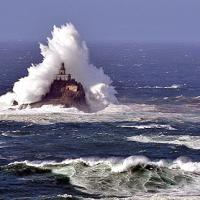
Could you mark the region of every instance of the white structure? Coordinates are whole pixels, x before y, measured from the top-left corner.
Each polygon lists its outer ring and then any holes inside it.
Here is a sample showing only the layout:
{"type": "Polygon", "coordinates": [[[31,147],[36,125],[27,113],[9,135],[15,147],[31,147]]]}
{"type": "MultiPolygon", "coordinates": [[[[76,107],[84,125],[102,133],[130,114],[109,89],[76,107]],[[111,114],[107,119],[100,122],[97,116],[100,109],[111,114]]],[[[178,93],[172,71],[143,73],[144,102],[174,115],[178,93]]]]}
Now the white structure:
{"type": "Polygon", "coordinates": [[[66,74],[64,63],[62,63],[61,67],[58,74],[57,73],[56,80],[68,80],[68,76],[66,74]]]}

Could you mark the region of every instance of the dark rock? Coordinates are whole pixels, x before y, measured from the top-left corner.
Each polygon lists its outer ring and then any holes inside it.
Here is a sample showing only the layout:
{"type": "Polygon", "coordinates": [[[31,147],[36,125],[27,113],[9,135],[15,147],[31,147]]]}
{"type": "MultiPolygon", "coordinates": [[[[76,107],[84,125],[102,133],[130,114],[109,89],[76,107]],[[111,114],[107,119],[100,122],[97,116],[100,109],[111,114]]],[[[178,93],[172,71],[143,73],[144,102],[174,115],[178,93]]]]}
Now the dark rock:
{"type": "Polygon", "coordinates": [[[51,85],[48,93],[44,95],[40,101],[29,104],[24,104],[20,106],[20,110],[25,108],[29,105],[31,108],[40,107],[44,105],[62,105],[65,107],[75,107],[81,110],[88,112],[90,111],[90,109],[86,101],[84,88],[83,88],[82,84],[77,82],[76,80],[71,78],[71,74],[66,75],[65,70],[64,64],[63,62],[59,72],[59,73],[56,77],[56,78],[51,85]]]}
{"type": "Polygon", "coordinates": [[[85,92],[81,83],[76,82],[74,79],[70,79],[72,80],[54,80],[50,88],[50,91],[44,96],[43,96],[41,101],[30,104],[31,107],[40,107],[44,105],[62,105],[65,107],[75,107],[81,110],[87,111],[88,109],[89,111],[89,106],[87,105],[85,96],[85,92]]]}
{"type": "Polygon", "coordinates": [[[19,105],[18,104],[18,103],[15,99],[13,102],[13,106],[19,105]]]}

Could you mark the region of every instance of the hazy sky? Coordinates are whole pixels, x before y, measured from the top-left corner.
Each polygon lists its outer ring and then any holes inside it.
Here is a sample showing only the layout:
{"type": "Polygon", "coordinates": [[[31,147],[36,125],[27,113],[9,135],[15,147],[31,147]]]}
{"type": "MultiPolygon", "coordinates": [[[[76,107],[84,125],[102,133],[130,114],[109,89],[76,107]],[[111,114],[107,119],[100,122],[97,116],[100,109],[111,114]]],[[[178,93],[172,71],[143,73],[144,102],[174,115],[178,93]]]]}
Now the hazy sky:
{"type": "Polygon", "coordinates": [[[188,42],[193,41],[200,41],[200,0],[0,0],[0,41],[13,40],[30,40],[43,41],[49,35],[53,25],[61,25],[67,22],[72,22],[77,28],[85,40],[90,41],[100,41],[104,40],[108,41],[112,40],[116,41],[184,41],[188,42]]]}

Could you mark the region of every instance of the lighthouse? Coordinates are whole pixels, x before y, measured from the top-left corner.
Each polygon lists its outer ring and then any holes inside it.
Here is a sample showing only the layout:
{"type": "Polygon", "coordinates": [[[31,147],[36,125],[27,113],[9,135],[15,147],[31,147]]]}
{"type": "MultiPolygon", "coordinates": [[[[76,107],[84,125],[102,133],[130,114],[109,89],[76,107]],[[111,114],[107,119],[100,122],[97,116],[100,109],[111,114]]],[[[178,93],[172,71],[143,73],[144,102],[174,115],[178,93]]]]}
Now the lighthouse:
{"type": "MultiPolygon", "coordinates": [[[[65,64],[63,63],[62,62],[59,71],[51,85],[49,89],[48,93],[44,94],[41,100],[40,101],[29,104],[30,107],[32,108],[36,107],[40,107],[44,105],[62,105],[65,107],[75,107],[81,110],[83,110],[89,112],[89,107],[86,101],[85,92],[82,84],[71,77],[71,74],[66,74],[65,64]]],[[[28,104],[23,104],[21,108],[25,108],[28,104]]]]}
{"type": "Polygon", "coordinates": [[[65,66],[63,62],[61,65],[61,67],[58,74],[57,73],[56,80],[60,80],[64,81],[68,80],[69,76],[69,75],[66,74],[65,66]]]}

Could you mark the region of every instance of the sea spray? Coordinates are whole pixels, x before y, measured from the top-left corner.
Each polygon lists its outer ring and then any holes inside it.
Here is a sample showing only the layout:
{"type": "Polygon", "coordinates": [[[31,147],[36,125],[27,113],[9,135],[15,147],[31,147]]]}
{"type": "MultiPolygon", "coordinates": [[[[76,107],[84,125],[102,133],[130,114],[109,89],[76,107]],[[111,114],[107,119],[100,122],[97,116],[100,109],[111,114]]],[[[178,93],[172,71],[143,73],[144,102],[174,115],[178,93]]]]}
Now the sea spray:
{"type": "Polygon", "coordinates": [[[73,25],[70,23],[59,27],[54,26],[52,33],[52,38],[47,38],[48,42],[47,46],[40,44],[41,54],[43,57],[43,61],[39,64],[31,66],[28,70],[28,76],[22,78],[14,84],[13,93],[6,94],[1,97],[0,98],[1,105],[5,103],[11,105],[15,99],[19,104],[19,105],[33,103],[41,100],[42,96],[46,94],[49,90],[51,84],[55,78],[59,70],[61,62],[65,63],[67,73],[70,73],[77,81],[81,82],[85,90],[87,100],[90,106],[94,110],[99,110],[106,107],[110,103],[116,103],[117,101],[115,96],[116,92],[113,86],[111,86],[112,81],[109,76],[105,75],[102,68],[97,68],[93,65],[89,63],[89,54],[88,49],[85,42],[81,40],[78,32],[73,25]]]}

